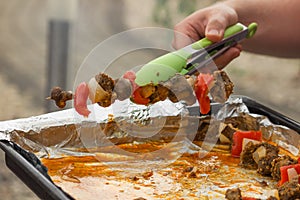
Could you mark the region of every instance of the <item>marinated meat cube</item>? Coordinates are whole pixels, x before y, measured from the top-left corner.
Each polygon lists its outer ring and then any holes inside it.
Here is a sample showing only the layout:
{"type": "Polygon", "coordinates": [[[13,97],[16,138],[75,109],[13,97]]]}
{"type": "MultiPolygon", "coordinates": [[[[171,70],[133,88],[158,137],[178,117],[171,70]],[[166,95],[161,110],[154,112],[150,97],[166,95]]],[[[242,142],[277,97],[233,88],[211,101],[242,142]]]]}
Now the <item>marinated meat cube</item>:
{"type": "Polygon", "coordinates": [[[142,87],[141,86],[142,90],[140,91],[140,95],[144,98],[148,98],[155,92],[156,88],[153,84],[150,84],[146,85],[142,87]]]}
{"type": "Polygon", "coordinates": [[[163,101],[167,99],[168,98],[169,90],[168,88],[163,86],[164,85],[159,84],[159,86],[158,84],[155,91],[150,97],[150,102],[154,104],[155,103],[159,101],[163,101]]]}
{"type": "Polygon", "coordinates": [[[263,175],[267,175],[271,173],[271,169],[270,164],[273,160],[274,158],[278,157],[278,153],[279,151],[278,147],[275,146],[268,143],[253,144],[253,142],[249,142],[245,147],[241,154],[240,159],[241,157],[241,165],[246,168],[254,169],[258,168],[258,172],[263,175]]]}
{"type": "Polygon", "coordinates": [[[182,100],[186,102],[188,104],[186,105],[191,105],[195,103],[196,102],[196,98],[195,98],[193,89],[185,77],[179,74],[177,74],[169,80],[162,84],[169,89],[169,99],[173,102],[177,102],[182,100]]]}
{"type": "Polygon", "coordinates": [[[106,74],[102,73],[99,73],[99,74],[95,76],[95,78],[98,84],[108,93],[107,98],[103,99],[99,102],[97,102],[100,106],[104,107],[108,107],[109,106],[113,103],[117,96],[113,90],[115,85],[115,81],[110,77],[106,74]]]}
{"type": "Polygon", "coordinates": [[[95,78],[99,85],[106,91],[111,91],[113,90],[115,85],[115,81],[110,77],[106,74],[102,73],[99,73],[99,74],[95,76],[95,78]]]}
{"type": "Polygon", "coordinates": [[[58,87],[54,87],[51,91],[51,95],[46,99],[51,99],[55,101],[56,105],[60,108],[64,108],[66,105],[66,101],[71,100],[73,97],[73,95],[71,91],[65,91],[61,89],[63,88],[58,87]]]}
{"type": "Polygon", "coordinates": [[[296,179],[294,180],[289,182],[285,182],[282,186],[281,185],[278,189],[279,196],[280,200],[293,200],[300,199],[300,184],[298,183],[298,179],[296,179]]]}
{"type": "Polygon", "coordinates": [[[213,85],[210,89],[210,93],[212,97],[213,100],[219,103],[225,103],[229,97],[233,92],[233,88],[234,86],[233,84],[227,75],[226,72],[222,71],[216,71],[213,73],[214,79],[215,81],[213,85]]]}
{"type": "MultiPolygon", "coordinates": [[[[221,128],[220,139],[221,141],[221,137],[222,135],[227,138],[230,142],[230,144],[233,138],[233,134],[238,130],[234,128],[231,124],[227,124],[223,123],[224,125],[225,126],[221,128]]],[[[223,126],[222,124],[219,126],[223,126]]]]}
{"type": "Polygon", "coordinates": [[[271,164],[271,176],[276,180],[280,180],[281,176],[280,171],[280,167],[289,165],[296,164],[297,162],[297,161],[293,159],[289,156],[288,155],[285,155],[278,157],[274,159],[273,160],[271,164]]]}
{"type": "Polygon", "coordinates": [[[199,121],[197,133],[194,138],[195,141],[204,141],[204,140],[209,143],[210,141],[211,143],[215,142],[216,138],[219,137],[219,130],[220,122],[208,116],[208,117],[205,118],[199,121]]]}
{"type": "Polygon", "coordinates": [[[267,154],[266,157],[263,158],[258,161],[258,167],[257,172],[262,175],[267,176],[271,176],[271,164],[274,159],[278,157],[278,154],[274,154],[270,153],[271,154],[267,154]]]}
{"type": "Polygon", "coordinates": [[[271,175],[271,163],[274,159],[278,157],[279,149],[277,146],[272,145],[268,143],[262,143],[260,147],[259,146],[255,153],[254,151],[254,159],[255,159],[258,166],[257,172],[262,175],[268,176],[271,175]],[[262,147],[265,148],[266,153],[265,156],[257,157],[262,154],[259,152],[258,152],[262,147]],[[255,158],[256,156],[256,160],[255,158]]]}
{"type": "Polygon", "coordinates": [[[251,141],[247,143],[240,155],[240,163],[242,167],[250,169],[257,169],[257,164],[253,158],[253,153],[255,152],[258,147],[258,146],[253,143],[251,141]]]}
{"type": "Polygon", "coordinates": [[[242,200],[242,197],[241,192],[239,188],[232,188],[234,189],[230,189],[226,190],[225,198],[229,200],[242,200]]]}
{"type": "Polygon", "coordinates": [[[174,103],[177,103],[179,101],[175,94],[171,91],[169,91],[168,96],[169,100],[174,103]]]}
{"type": "Polygon", "coordinates": [[[254,117],[245,113],[241,113],[240,116],[234,117],[230,117],[225,119],[225,123],[227,124],[231,124],[234,128],[236,128],[240,130],[255,130],[255,131],[259,130],[260,125],[256,117],[254,117]]]}

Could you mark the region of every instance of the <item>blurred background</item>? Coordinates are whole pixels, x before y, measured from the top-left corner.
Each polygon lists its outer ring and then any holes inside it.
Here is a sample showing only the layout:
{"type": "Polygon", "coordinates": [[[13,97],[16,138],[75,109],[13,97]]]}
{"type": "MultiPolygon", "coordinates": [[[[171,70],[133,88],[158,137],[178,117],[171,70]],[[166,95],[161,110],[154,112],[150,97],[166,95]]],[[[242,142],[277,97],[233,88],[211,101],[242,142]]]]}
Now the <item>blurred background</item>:
{"type": "MultiPolygon", "coordinates": [[[[146,0],[142,1],[132,0],[43,0],[12,0],[8,1],[0,0],[0,86],[1,96],[0,101],[1,107],[0,120],[9,120],[43,114],[54,108],[45,101],[49,91],[49,85],[56,82],[67,89],[72,90],[75,74],[80,65],[88,54],[97,44],[113,35],[129,29],[155,26],[171,28],[182,19],[197,9],[210,5],[218,0],[146,0]]],[[[300,122],[300,60],[283,59],[258,55],[243,52],[241,56],[230,64],[226,70],[235,85],[235,94],[240,94],[248,96],[300,122]]],[[[1,160],[0,165],[0,189],[1,199],[38,199],[15,175],[8,170],[4,163],[4,153],[0,151],[1,160]]],[[[139,55],[140,57],[149,55],[139,55]]]]}

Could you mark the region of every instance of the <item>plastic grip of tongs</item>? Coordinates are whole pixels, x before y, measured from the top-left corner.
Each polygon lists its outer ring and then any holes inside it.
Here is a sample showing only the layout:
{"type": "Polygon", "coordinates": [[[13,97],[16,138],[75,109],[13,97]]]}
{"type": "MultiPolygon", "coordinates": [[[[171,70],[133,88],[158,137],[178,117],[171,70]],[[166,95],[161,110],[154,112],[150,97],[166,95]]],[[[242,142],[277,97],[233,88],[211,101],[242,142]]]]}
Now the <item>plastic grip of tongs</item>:
{"type": "MultiPolygon", "coordinates": [[[[206,38],[204,38],[188,46],[173,52],[168,53],[153,60],[143,66],[136,74],[135,83],[140,86],[143,86],[151,83],[155,85],[161,82],[167,81],[177,73],[183,74],[187,72],[185,68],[189,59],[192,57],[195,52],[203,50],[208,47],[214,43],[206,38]],[[193,51],[187,51],[187,47],[193,51]]],[[[238,33],[243,30],[248,29],[247,37],[249,38],[253,36],[255,32],[257,27],[257,23],[253,23],[246,27],[239,23],[231,26],[227,28],[224,32],[224,39],[225,39],[238,33]]]]}
{"type": "MultiPolygon", "coordinates": [[[[245,26],[240,23],[237,23],[237,24],[230,26],[224,31],[224,39],[229,37],[243,30],[244,30],[245,26]]],[[[211,41],[205,37],[205,38],[202,39],[196,42],[191,45],[193,49],[198,50],[202,49],[209,46],[213,44],[214,42],[211,41]]],[[[252,23],[247,27],[248,31],[247,38],[248,38],[252,37],[255,33],[257,29],[257,25],[256,23],[252,23]]]]}

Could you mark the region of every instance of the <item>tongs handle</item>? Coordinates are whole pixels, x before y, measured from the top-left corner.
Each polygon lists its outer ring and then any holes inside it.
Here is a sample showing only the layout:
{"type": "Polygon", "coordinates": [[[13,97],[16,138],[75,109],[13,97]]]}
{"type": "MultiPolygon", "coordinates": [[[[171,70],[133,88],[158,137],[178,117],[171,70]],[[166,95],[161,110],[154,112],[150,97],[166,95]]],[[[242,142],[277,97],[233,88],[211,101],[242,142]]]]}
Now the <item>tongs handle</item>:
{"type": "Polygon", "coordinates": [[[190,49],[186,49],[192,53],[191,58],[181,72],[181,74],[186,74],[191,75],[199,71],[203,67],[204,67],[215,59],[220,56],[230,48],[235,45],[240,41],[246,38],[252,38],[255,33],[257,29],[257,23],[252,23],[247,27],[239,23],[234,25],[227,28],[224,33],[224,37],[222,41],[215,43],[213,43],[206,38],[204,38],[190,45],[190,49]]]}
{"type": "MultiPolygon", "coordinates": [[[[238,23],[236,24],[231,26],[227,28],[224,32],[224,39],[228,38],[228,37],[233,35],[245,29],[246,27],[240,23],[238,23]]],[[[206,37],[192,44],[191,47],[196,50],[199,50],[207,47],[213,44],[213,42],[208,39],[206,37]]],[[[255,23],[251,23],[247,28],[248,32],[246,36],[246,38],[248,38],[252,37],[255,33],[257,29],[257,24],[255,23]]]]}
{"type": "Polygon", "coordinates": [[[228,49],[228,45],[232,45],[245,38],[249,38],[253,36],[257,28],[257,23],[252,23],[247,27],[239,23],[238,23],[227,28],[224,33],[224,38],[221,42],[214,43],[206,38],[204,38],[194,43],[176,51],[166,54],[155,59],[146,64],[136,73],[136,77],[135,81],[137,85],[142,86],[146,85],[150,83],[156,85],[160,82],[167,81],[177,73],[186,74],[191,70],[195,71],[195,70],[199,69],[193,67],[187,68],[187,64],[190,59],[195,57],[197,62],[202,59],[206,59],[207,55],[215,51],[219,51],[226,46],[228,49]]]}

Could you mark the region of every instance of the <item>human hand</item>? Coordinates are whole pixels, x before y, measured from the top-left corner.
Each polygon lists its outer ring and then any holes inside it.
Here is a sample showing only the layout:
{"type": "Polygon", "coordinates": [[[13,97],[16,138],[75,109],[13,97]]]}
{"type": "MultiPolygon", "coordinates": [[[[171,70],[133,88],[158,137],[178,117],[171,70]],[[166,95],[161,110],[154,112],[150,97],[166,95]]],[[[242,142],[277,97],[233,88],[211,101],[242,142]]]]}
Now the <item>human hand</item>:
{"type": "MultiPolygon", "coordinates": [[[[224,33],[225,29],[229,26],[238,22],[238,16],[234,9],[229,6],[225,4],[220,3],[197,11],[189,16],[179,23],[174,27],[174,33],[173,46],[177,49],[181,48],[193,42],[205,37],[214,42],[222,40],[224,33]]],[[[235,58],[239,56],[242,49],[241,45],[238,44],[227,51],[220,57],[215,60],[215,62],[219,69],[224,68],[228,64],[235,58]]]]}

